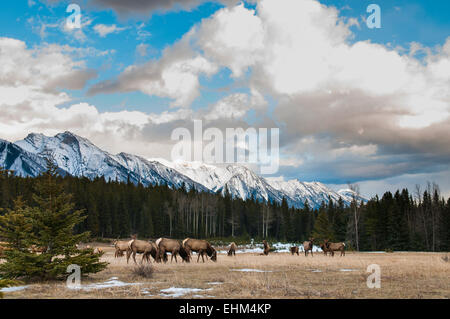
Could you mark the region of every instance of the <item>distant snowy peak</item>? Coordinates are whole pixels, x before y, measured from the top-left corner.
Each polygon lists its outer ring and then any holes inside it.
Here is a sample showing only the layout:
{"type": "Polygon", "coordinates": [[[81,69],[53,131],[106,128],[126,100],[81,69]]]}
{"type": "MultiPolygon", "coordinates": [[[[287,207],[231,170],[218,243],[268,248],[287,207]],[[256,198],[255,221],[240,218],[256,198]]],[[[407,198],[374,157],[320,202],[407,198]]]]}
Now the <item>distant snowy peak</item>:
{"type": "Polygon", "coordinates": [[[173,168],[163,164],[159,161],[151,160],[147,160],[141,157],[135,155],[124,153],[120,153],[115,157],[122,165],[135,174],[140,177],[140,181],[144,184],[160,185],[160,184],[164,183],[173,188],[179,188],[184,185],[189,191],[193,187],[199,191],[209,191],[209,189],[202,184],[181,173],[173,168]]]}
{"type": "Polygon", "coordinates": [[[319,182],[302,182],[296,179],[293,180],[285,181],[272,180],[268,182],[276,189],[285,194],[286,198],[291,201],[292,205],[298,207],[304,207],[303,203],[307,200],[310,206],[315,207],[319,207],[323,202],[328,203],[330,197],[335,202],[337,202],[341,196],[344,202],[347,206],[351,202],[352,198],[345,193],[341,194],[331,189],[324,184],[319,182]]]}
{"type": "Polygon", "coordinates": [[[337,193],[344,198],[348,198],[347,199],[350,203],[354,198],[358,200],[359,201],[367,202],[368,200],[367,198],[361,195],[359,195],[354,191],[350,189],[340,189],[342,190],[338,190],[337,193]]]}
{"type": "MultiPolygon", "coordinates": [[[[136,155],[124,153],[113,155],[99,148],[87,139],[67,131],[51,137],[41,134],[31,133],[25,139],[12,143],[0,139],[0,166],[15,171],[15,175],[26,176],[36,176],[46,170],[46,158],[50,155],[55,161],[62,175],[68,174],[79,177],[83,176],[92,179],[98,177],[103,177],[107,180],[128,181],[145,185],[160,185],[165,184],[172,188],[186,187],[188,191],[193,188],[199,191],[225,193],[227,189],[232,197],[246,199],[252,198],[261,201],[281,202],[284,197],[290,207],[302,208],[307,200],[310,207],[318,208],[322,202],[328,203],[330,198],[334,201],[338,201],[342,197],[346,205],[350,204],[355,194],[350,190],[346,189],[335,192],[320,182],[303,182],[298,180],[278,181],[261,177],[245,166],[236,164],[212,165],[199,162],[172,162],[162,159],[146,159],[136,155]]],[[[360,196],[359,200],[367,200],[360,196]]]]}
{"type": "Polygon", "coordinates": [[[90,178],[94,178],[98,176],[104,176],[106,180],[127,180],[128,176],[128,171],[117,162],[111,154],[102,150],[86,139],[69,132],[64,132],[51,137],[40,134],[29,134],[24,140],[18,141],[15,144],[32,153],[40,157],[52,156],[58,166],[74,176],[84,176],[90,178]]]}
{"type": "Polygon", "coordinates": [[[169,167],[155,161],[152,162],[138,156],[130,154],[122,153],[115,155],[109,153],[99,148],[87,139],[79,136],[70,132],[58,133],[53,137],[48,137],[42,134],[29,134],[25,139],[14,143],[23,149],[39,157],[44,158],[51,155],[58,166],[74,176],[84,176],[92,179],[93,178],[102,176],[107,180],[130,181],[134,183],[141,183],[145,185],[157,185],[166,184],[170,187],[175,188],[179,188],[184,185],[189,190],[193,187],[201,191],[209,191],[204,186],[192,180],[188,177],[169,167]]]}
{"type": "Polygon", "coordinates": [[[26,151],[21,148],[13,143],[0,139],[0,167],[6,169],[15,171],[17,175],[24,177],[33,177],[39,174],[45,167],[45,160],[42,159],[29,152],[26,151]]]}
{"type": "Polygon", "coordinates": [[[154,159],[157,161],[165,165],[174,169],[182,174],[187,176],[194,181],[204,186],[210,190],[215,192],[225,183],[230,179],[232,175],[232,171],[225,167],[215,166],[203,163],[197,162],[171,162],[164,160],[158,159],[154,159]]]}

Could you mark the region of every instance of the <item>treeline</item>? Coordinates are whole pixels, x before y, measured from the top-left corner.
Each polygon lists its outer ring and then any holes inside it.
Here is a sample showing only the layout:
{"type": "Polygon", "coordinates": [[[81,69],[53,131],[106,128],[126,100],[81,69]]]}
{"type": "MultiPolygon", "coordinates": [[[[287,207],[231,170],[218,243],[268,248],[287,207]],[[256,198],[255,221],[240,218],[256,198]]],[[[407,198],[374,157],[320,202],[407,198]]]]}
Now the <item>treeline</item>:
{"type": "MultiPolygon", "coordinates": [[[[262,203],[252,199],[244,200],[234,199],[227,193],[223,196],[218,194],[199,192],[182,188],[174,191],[165,185],[145,187],[131,183],[108,181],[103,178],[90,179],[67,176],[56,179],[66,192],[73,195],[74,209],[82,209],[87,216],[84,222],[76,227],[76,232],[90,231],[92,237],[121,238],[136,234],[141,238],[157,238],[163,236],[177,238],[193,237],[198,238],[221,238],[238,237],[258,240],[264,238],[281,241],[300,242],[312,236],[319,240],[327,238],[333,241],[345,241],[349,247],[361,250],[405,250],[450,251],[450,198],[446,201],[440,195],[438,185],[429,185],[423,192],[418,187],[414,195],[405,189],[394,194],[386,192],[381,199],[376,197],[365,203],[354,202],[347,208],[343,201],[323,203],[320,209],[311,209],[306,201],[304,209],[289,208],[286,201],[280,203],[262,203]]],[[[13,206],[13,200],[19,196],[32,206],[34,184],[44,177],[24,178],[15,176],[10,172],[0,171],[0,215],[13,206]]]]}

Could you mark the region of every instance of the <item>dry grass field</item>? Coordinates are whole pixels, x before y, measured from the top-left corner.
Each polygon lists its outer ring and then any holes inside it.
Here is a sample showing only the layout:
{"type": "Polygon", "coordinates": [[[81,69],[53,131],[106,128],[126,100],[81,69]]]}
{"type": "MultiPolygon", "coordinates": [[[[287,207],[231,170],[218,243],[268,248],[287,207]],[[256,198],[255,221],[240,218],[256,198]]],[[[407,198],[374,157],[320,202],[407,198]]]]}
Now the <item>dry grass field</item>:
{"type": "MultiPolygon", "coordinates": [[[[133,274],[134,262],[127,265],[125,257],[115,259],[113,247],[98,244],[107,252],[102,258],[110,263],[109,267],[100,273],[82,279],[82,288],[77,290],[67,289],[65,282],[55,282],[32,284],[21,290],[6,292],[3,298],[450,298],[450,255],[443,253],[356,253],[348,252],[345,257],[336,256],[332,258],[319,253],[307,257],[281,253],[271,253],[268,257],[255,254],[238,254],[233,258],[219,253],[217,264],[211,261],[196,263],[196,254],[191,264],[179,263],[153,264],[154,270],[151,278],[143,278],[133,274]],[[368,274],[366,270],[369,264],[378,264],[381,268],[381,288],[369,289],[366,284],[368,274]],[[258,271],[242,271],[243,269],[258,271]]],[[[138,263],[141,257],[137,255],[138,263]]]]}

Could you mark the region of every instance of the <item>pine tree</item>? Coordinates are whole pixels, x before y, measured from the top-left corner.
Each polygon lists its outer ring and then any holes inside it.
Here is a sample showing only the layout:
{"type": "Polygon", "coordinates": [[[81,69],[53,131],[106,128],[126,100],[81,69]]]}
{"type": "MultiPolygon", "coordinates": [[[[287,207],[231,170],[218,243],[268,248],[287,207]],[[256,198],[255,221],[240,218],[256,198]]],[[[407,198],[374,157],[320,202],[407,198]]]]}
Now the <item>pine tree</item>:
{"type": "Polygon", "coordinates": [[[332,226],[330,222],[329,221],[328,216],[326,211],[327,210],[322,207],[321,208],[319,214],[315,222],[314,227],[312,233],[312,237],[319,241],[327,239],[332,241],[333,239],[334,241],[334,235],[332,226]]]}
{"type": "Polygon", "coordinates": [[[16,208],[10,211],[1,220],[0,237],[6,237],[12,249],[5,252],[6,262],[0,265],[0,274],[4,279],[23,278],[57,279],[67,276],[66,270],[69,265],[74,264],[80,266],[83,275],[100,271],[107,267],[107,263],[99,261],[101,254],[94,254],[92,249],[79,250],[75,244],[88,239],[89,233],[72,234],[74,227],[85,219],[80,210],[73,211],[74,205],[71,200],[71,196],[65,193],[62,185],[58,182],[57,167],[48,159],[47,170],[37,180],[33,196],[36,206],[31,207],[25,206],[20,199],[16,200],[16,208]],[[32,246],[41,248],[43,252],[39,253],[30,249],[32,246]],[[17,225],[13,224],[19,221],[17,225]]]}

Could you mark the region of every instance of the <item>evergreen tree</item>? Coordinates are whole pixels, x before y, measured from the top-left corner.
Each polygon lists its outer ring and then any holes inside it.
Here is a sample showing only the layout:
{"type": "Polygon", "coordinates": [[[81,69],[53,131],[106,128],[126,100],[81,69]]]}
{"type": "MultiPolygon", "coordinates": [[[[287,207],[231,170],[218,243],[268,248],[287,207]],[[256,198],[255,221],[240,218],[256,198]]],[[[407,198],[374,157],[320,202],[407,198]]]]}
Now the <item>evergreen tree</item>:
{"type": "Polygon", "coordinates": [[[74,206],[71,199],[71,195],[65,194],[62,184],[57,182],[57,167],[48,159],[47,164],[47,171],[40,176],[37,180],[33,197],[36,206],[30,207],[24,205],[20,199],[16,200],[16,208],[8,212],[1,220],[0,237],[6,237],[12,249],[5,252],[6,262],[0,265],[0,276],[7,279],[20,278],[29,279],[33,278],[50,279],[55,279],[67,276],[66,270],[69,265],[74,264],[80,266],[83,275],[100,271],[107,267],[107,263],[99,261],[101,254],[94,254],[92,249],[79,250],[75,244],[87,240],[89,236],[88,232],[73,234],[74,227],[86,218],[80,210],[73,210],[74,206]],[[42,248],[43,252],[39,253],[29,248],[34,247],[42,248]],[[13,224],[18,221],[17,225],[13,224]]]}
{"type": "Polygon", "coordinates": [[[312,232],[312,236],[316,240],[321,241],[327,239],[331,241],[334,240],[334,235],[332,226],[330,222],[329,221],[327,213],[323,206],[322,206],[320,210],[319,214],[316,220],[315,221],[314,227],[312,232]]]}

